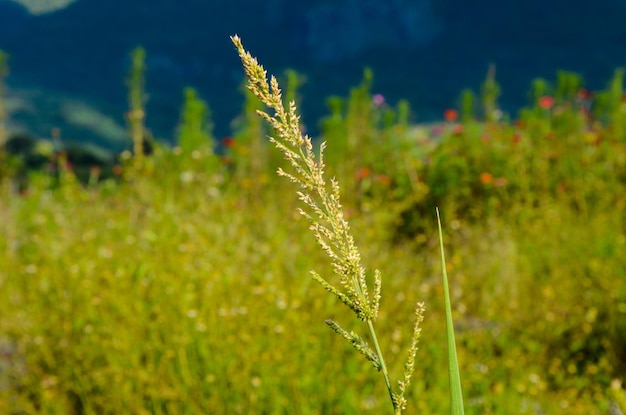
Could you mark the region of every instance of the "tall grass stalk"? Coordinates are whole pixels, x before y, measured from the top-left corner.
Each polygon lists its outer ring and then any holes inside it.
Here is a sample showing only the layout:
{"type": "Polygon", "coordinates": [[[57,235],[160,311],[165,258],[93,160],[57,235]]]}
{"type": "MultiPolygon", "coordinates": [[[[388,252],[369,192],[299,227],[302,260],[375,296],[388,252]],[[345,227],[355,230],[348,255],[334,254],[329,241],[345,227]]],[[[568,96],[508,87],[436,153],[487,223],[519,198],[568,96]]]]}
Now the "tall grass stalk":
{"type": "Polygon", "coordinates": [[[184,91],[184,102],[180,118],[180,123],[178,129],[178,144],[182,150],[188,156],[195,150],[208,148],[212,149],[214,145],[214,140],[212,134],[213,126],[210,120],[210,109],[207,103],[200,98],[196,90],[188,86],[184,91]]]}
{"type": "Polygon", "coordinates": [[[128,88],[129,111],[127,113],[127,119],[129,128],[129,132],[133,145],[133,150],[135,163],[140,165],[144,155],[145,135],[146,130],[145,125],[145,110],[144,108],[146,99],[145,92],[145,69],[146,71],[145,61],[146,51],[141,47],[136,47],[131,54],[131,66],[127,82],[128,88]]]}
{"type": "Polygon", "coordinates": [[[443,241],[443,236],[439,211],[436,208],[438,227],[442,266],[442,271],[444,290],[447,339],[448,351],[448,365],[450,390],[451,412],[452,415],[464,415],[462,392],[460,377],[460,373],[457,355],[456,346],[449,291],[447,271],[443,241]]]}
{"type": "Polygon", "coordinates": [[[237,49],[245,70],[248,81],[247,88],[273,112],[258,111],[259,115],[267,121],[274,131],[274,136],[269,139],[282,153],[294,170],[289,173],[279,168],[278,174],[286,177],[299,186],[297,194],[305,206],[297,210],[310,222],[310,228],[319,244],[331,260],[335,276],[339,284],[331,282],[314,271],[311,272],[313,279],[352,310],[367,327],[374,349],[357,333],[347,331],[334,321],[326,320],[330,328],[342,337],[369,360],[382,373],[395,414],[400,414],[407,404],[405,394],[409,386],[414,369],[416,354],[421,331],[420,324],[423,319],[424,303],[417,303],[416,318],[403,379],[398,381],[397,392],[392,384],[377,336],[374,324],[378,316],[382,284],[381,273],[377,270],[368,278],[348,223],[344,216],[340,199],[340,187],[335,179],[326,180],[324,158],[325,142],[320,145],[319,156],[315,157],[311,138],[302,134],[296,104],[292,100],[285,109],[278,82],[273,75],[268,82],[266,71],[251,54],[245,50],[239,37],[233,35],[232,40],[237,49]]]}

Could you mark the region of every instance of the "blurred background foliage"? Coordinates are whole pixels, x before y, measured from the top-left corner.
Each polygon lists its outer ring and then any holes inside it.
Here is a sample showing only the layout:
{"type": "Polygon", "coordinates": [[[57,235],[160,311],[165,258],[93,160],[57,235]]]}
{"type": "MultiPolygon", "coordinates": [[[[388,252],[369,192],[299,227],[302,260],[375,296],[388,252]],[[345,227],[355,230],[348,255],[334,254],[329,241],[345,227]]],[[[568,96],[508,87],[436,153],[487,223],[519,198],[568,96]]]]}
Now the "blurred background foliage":
{"type": "MultiPolygon", "coordinates": [[[[153,139],[143,94],[151,90],[140,72],[142,61],[135,58],[129,71],[126,151],[106,158],[65,141],[59,130],[50,142],[12,135],[0,151],[0,412],[12,414],[208,413],[381,413],[387,405],[384,387],[368,363],[352,352],[322,324],[326,317],[348,322],[346,311],[309,278],[309,269],[330,275],[330,267],[296,212],[295,189],[274,173],[284,163],[266,140],[270,132],[254,112],[260,105],[248,92],[230,135],[217,139],[213,134],[212,108],[194,88],[185,90],[174,146],[153,139]]],[[[380,268],[384,277],[380,322],[382,348],[391,353],[390,370],[399,374],[408,343],[414,303],[425,300],[427,308],[409,411],[429,413],[448,410],[444,317],[434,210],[437,205],[443,214],[463,385],[469,414],[555,413],[606,414],[624,404],[621,383],[626,369],[626,141],[623,134],[626,115],[621,69],[598,91],[587,87],[583,78],[571,72],[558,72],[554,80],[536,79],[531,85],[530,102],[514,119],[501,110],[498,75],[490,69],[480,89],[461,92],[458,105],[442,110],[441,121],[417,126],[409,122],[412,111],[407,101],[392,102],[374,90],[374,72],[368,69],[347,95],[327,98],[327,114],[319,120],[320,140],[328,141],[328,172],[342,183],[344,205],[368,268],[380,268]]],[[[292,70],[281,77],[285,97],[301,100],[302,75],[292,70]]]]}

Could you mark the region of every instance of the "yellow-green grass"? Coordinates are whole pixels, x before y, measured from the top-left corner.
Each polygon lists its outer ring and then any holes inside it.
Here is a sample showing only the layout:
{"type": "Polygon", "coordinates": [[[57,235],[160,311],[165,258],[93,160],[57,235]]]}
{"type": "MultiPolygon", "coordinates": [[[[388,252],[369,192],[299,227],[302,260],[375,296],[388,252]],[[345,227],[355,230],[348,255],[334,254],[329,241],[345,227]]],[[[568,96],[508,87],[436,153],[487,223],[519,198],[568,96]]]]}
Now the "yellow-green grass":
{"type": "MultiPolygon", "coordinates": [[[[280,163],[268,156],[268,144],[261,134],[228,149],[225,158],[206,150],[190,154],[160,147],[140,168],[129,163],[123,180],[80,186],[69,173],[57,182],[43,173],[34,174],[22,195],[5,177],[0,194],[0,413],[82,414],[157,413],[376,414],[390,412],[386,389],[369,362],[327,329],[324,320],[353,321],[338,301],[310,278],[309,270],[331,275],[331,265],[308,231],[308,222],[297,214],[296,188],[272,173],[280,163]]],[[[436,146],[413,140],[410,129],[398,120],[384,126],[373,121],[376,115],[369,110],[336,120],[338,131],[351,130],[357,146],[342,144],[340,132],[328,140],[329,170],[339,177],[352,231],[368,268],[385,271],[377,333],[390,373],[401,374],[415,302],[425,301],[427,309],[413,383],[407,394],[407,413],[449,413],[446,335],[435,205],[440,205],[445,235],[447,266],[466,414],[605,414],[626,371],[626,193],[624,175],[624,139],[619,135],[615,118],[588,130],[564,103],[561,109],[527,114],[524,125],[467,122],[462,132],[447,131],[436,146]]]]}
{"type": "MultiPolygon", "coordinates": [[[[293,213],[297,198],[284,192],[285,184],[268,177],[261,198],[254,198],[241,183],[199,174],[200,181],[187,180],[179,171],[169,171],[171,182],[145,176],[130,183],[103,185],[89,190],[70,186],[52,191],[34,189],[26,196],[17,196],[4,187],[1,202],[0,324],[3,341],[11,343],[12,372],[0,400],[4,413],[19,409],[32,413],[376,413],[387,410],[384,388],[365,360],[351,352],[341,339],[329,332],[322,321],[329,317],[350,321],[332,297],[310,279],[308,270],[331,271],[306,231],[307,223],[293,213]]],[[[449,272],[462,378],[468,413],[530,413],[539,406],[549,413],[599,413],[608,403],[607,385],[617,374],[625,310],[623,209],[608,210],[586,218],[555,202],[515,221],[507,214],[476,224],[444,216],[449,237],[449,272]]],[[[369,264],[386,271],[380,317],[381,347],[391,352],[402,352],[408,341],[405,319],[416,301],[424,299],[429,307],[408,411],[444,412],[447,404],[445,328],[435,232],[426,244],[391,243],[387,215],[353,210],[353,232],[369,264]]],[[[397,374],[401,360],[387,362],[397,374]]]]}

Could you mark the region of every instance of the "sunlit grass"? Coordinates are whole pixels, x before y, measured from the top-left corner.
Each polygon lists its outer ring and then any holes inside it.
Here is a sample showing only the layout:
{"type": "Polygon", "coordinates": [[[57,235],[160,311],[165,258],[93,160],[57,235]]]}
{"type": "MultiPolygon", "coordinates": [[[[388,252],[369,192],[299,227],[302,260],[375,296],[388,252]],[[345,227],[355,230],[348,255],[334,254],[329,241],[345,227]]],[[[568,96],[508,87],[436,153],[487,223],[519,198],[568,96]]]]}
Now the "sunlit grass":
{"type": "MultiPolygon", "coordinates": [[[[82,413],[297,413],[388,413],[387,389],[366,361],[320,323],[327,318],[346,323],[345,330],[359,330],[339,301],[308,277],[310,269],[327,276],[334,270],[307,231],[308,222],[296,213],[298,198],[273,172],[282,164],[268,152],[263,130],[253,124],[219,151],[157,148],[139,172],[120,162],[120,176],[83,187],[69,171],[33,172],[14,181],[3,176],[0,187],[0,413],[53,414],[82,413]]],[[[401,329],[419,300],[427,306],[413,382],[407,393],[407,413],[449,413],[445,312],[435,206],[442,210],[451,301],[466,413],[497,414],[606,414],[612,401],[623,404],[621,386],[626,366],[626,188],[623,101],[613,99],[616,82],[612,82],[590,116],[582,99],[545,88],[537,98],[555,96],[532,104],[517,122],[478,122],[470,117],[460,124],[449,114],[442,124],[414,128],[407,124],[402,109],[375,101],[364,82],[328,125],[328,169],[342,184],[344,207],[361,254],[371,268],[384,270],[377,334],[390,373],[401,373],[410,334],[401,329]]]]}

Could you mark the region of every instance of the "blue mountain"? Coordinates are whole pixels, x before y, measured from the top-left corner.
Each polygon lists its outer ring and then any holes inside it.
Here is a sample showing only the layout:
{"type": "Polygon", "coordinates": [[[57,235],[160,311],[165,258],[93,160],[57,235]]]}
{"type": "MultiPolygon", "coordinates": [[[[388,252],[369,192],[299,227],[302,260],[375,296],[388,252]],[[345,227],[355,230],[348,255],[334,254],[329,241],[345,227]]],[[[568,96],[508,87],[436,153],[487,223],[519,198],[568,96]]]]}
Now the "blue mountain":
{"type": "Polygon", "coordinates": [[[446,107],[454,106],[463,87],[478,88],[490,64],[495,64],[503,93],[500,104],[511,113],[527,102],[526,92],[533,77],[553,79],[558,68],[580,72],[593,88],[603,87],[616,67],[626,65],[623,47],[626,37],[626,0],[551,0],[477,0],[471,3],[457,0],[347,0],[295,2],[286,0],[79,0],[49,14],[32,15],[15,1],[0,0],[0,47],[11,55],[10,97],[12,127],[27,129],[34,135],[47,136],[51,127],[58,126],[70,139],[90,141],[102,146],[120,146],[124,141],[125,81],[131,49],[141,44],[147,51],[148,124],[157,137],[172,138],[185,85],[197,88],[212,108],[217,135],[228,135],[231,121],[242,106],[240,87],[244,75],[228,36],[237,33],[272,73],[280,74],[289,67],[306,75],[307,82],[302,89],[304,120],[314,132],[317,119],[325,113],[325,98],[330,94],[346,95],[351,85],[359,83],[364,66],[374,69],[376,90],[392,101],[407,97],[414,108],[417,122],[437,118],[446,107]]]}

